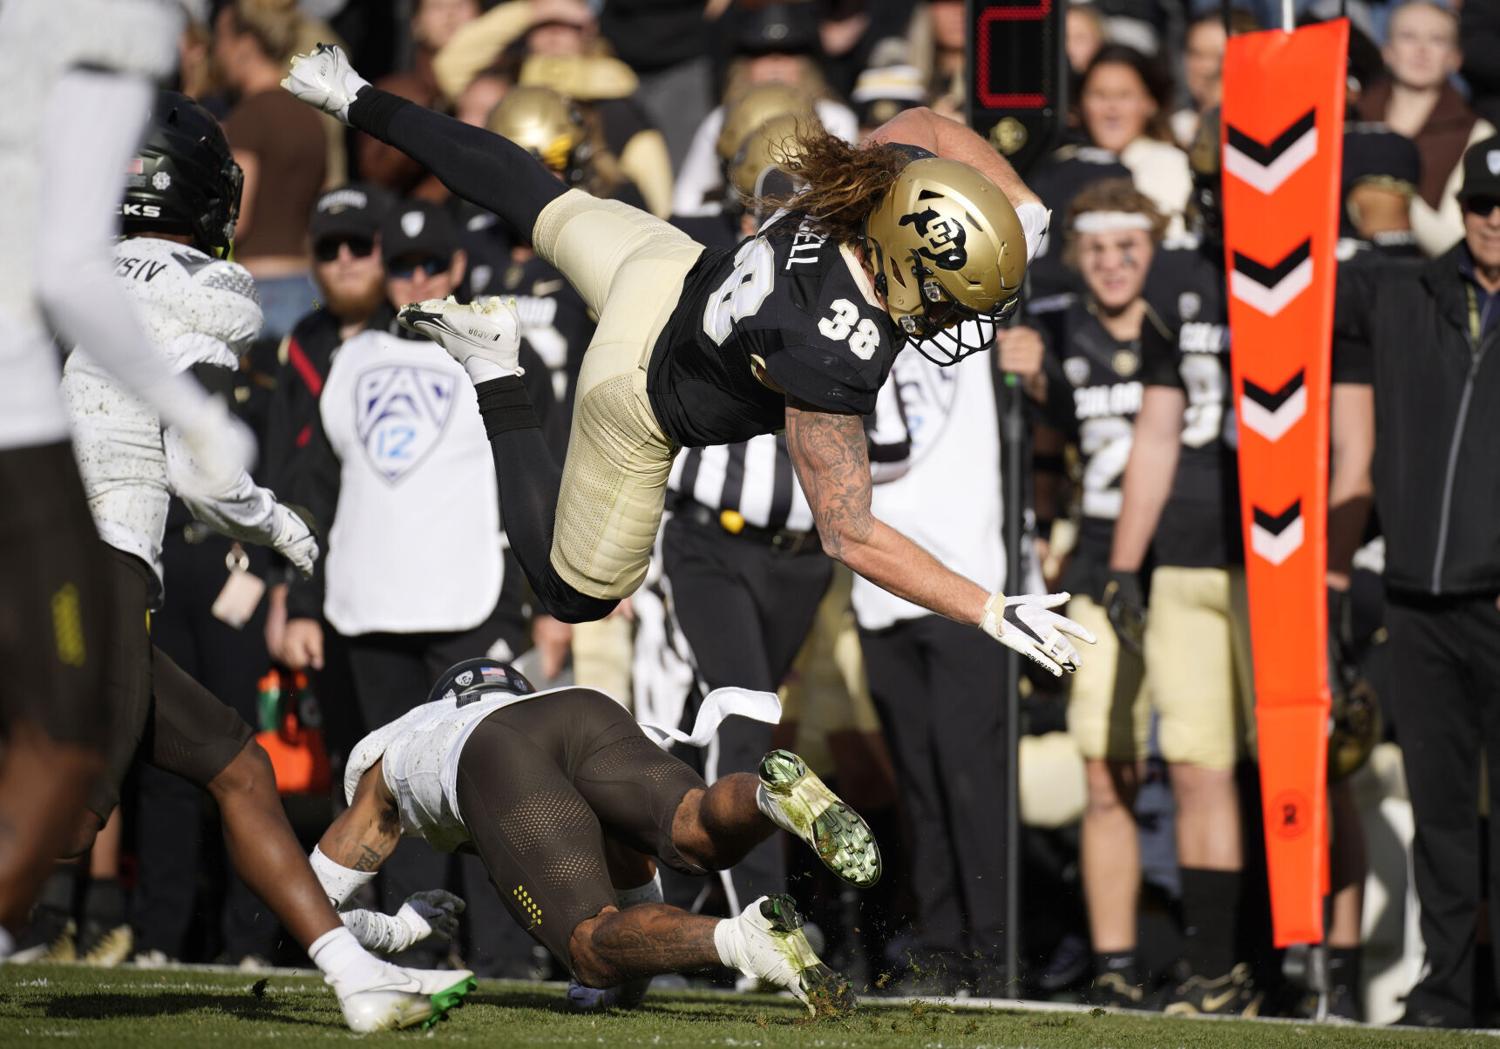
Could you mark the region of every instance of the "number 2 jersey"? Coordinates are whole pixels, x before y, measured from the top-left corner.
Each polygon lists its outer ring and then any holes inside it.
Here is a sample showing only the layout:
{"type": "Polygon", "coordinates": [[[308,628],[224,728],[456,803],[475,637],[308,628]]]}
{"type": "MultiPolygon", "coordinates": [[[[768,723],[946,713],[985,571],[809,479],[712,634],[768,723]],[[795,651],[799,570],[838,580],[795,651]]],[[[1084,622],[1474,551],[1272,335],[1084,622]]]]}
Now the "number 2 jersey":
{"type": "MultiPolygon", "coordinates": [[[[1046,420],[1076,443],[1082,462],[1081,519],[1077,546],[1069,562],[1062,586],[1069,591],[1100,596],[1107,578],[1110,549],[1122,502],[1121,484],[1132,443],[1134,424],[1143,397],[1141,339],[1122,341],[1109,334],[1083,300],[1077,300],[1047,323],[1049,348],[1043,363],[1047,379],[1047,398],[1043,407],[1046,420]]],[[[1150,312],[1142,323],[1143,330],[1162,323],[1150,312]]]]}
{"type": "Polygon", "coordinates": [[[804,215],[786,212],[734,249],[706,249],[687,276],[678,303],[653,349],[648,372],[648,391],[653,411],[668,438],[686,447],[734,443],[783,429],[787,398],[829,412],[868,415],[905,339],[882,306],[877,304],[871,284],[853,251],[821,233],[804,215]]]}
{"type": "Polygon", "coordinates": [[[1243,563],[1237,464],[1237,434],[1234,413],[1227,306],[1222,258],[1200,249],[1176,249],[1159,253],[1148,278],[1145,295],[1164,320],[1168,335],[1148,325],[1142,337],[1142,380],[1145,386],[1165,386],[1182,390],[1186,399],[1179,460],[1169,499],[1159,520],[1152,547],[1156,564],[1186,567],[1218,567],[1243,563]]]}

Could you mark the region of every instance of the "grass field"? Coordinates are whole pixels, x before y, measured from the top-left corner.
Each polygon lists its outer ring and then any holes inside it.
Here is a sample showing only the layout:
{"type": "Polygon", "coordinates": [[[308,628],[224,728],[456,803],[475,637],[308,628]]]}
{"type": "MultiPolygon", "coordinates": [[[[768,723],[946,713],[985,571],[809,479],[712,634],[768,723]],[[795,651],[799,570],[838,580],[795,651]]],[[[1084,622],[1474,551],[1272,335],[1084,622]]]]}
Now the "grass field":
{"type": "Polygon", "coordinates": [[[1081,1011],[951,1008],[920,1004],[895,1005],[869,1002],[849,1018],[811,1022],[791,1000],[765,996],[653,995],[638,1012],[589,1017],[565,1014],[559,988],[488,982],[429,1037],[416,1030],[360,1038],[342,1028],[335,999],[314,976],[266,976],[196,969],[99,971],[74,967],[0,966],[0,1048],[58,1045],[120,1049],[226,1048],[240,1045],[319,1046],[355,1040],[388,1043],[435,1038],[450,1046],[523,1047],[569,1046],[757,1049],[784,1046],[805,1049],[1020,1049],[1155,1049],[1406,1047],[1425,1049],[1500,1044],[1500,1039],[1461,1033],[1384,1030],[1277,1022],[1199,1021],[1081,1011]]]}

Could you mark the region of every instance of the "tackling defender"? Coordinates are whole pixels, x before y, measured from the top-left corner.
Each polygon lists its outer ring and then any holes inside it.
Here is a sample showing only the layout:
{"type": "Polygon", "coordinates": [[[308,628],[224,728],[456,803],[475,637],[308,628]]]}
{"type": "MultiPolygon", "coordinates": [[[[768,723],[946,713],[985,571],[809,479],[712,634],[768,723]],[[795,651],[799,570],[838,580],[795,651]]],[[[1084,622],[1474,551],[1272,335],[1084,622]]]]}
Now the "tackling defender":
{"type": "MultiPolygon", "coordinates": [[[[867,825],[793,754],[773,750],[761,761],[760,774],[733,773],[708,786],[694,771],[656,745],[622,707],[603,693],[582,687],[537,692],[514,668],[484,657],[457,663],[434,687],[427,702],[364,738],[352,751],[343,782],[349,807],[323,835],[311,861],[331,900],[341,907],[378,869],[404,835],[420,836],[444,852],[464,847],[478,854],[511,914],[587,988],[623,987],[617,1005],[638,1002],[650,976],[722,965],[790,991],[813,1011],[851,1003],[847,984],[817,958],[802,931],[802,919],[787,896],[760,897],[736,917],[718,921],[663,904],[650,856],[688,875],[726,869],[780,826],[812,846],[830,870],[858,888],[873,885],[881,874],[881,856],[867,825]]],[[[430,922],[357,910],[344,913],[345,923],[372,949],[400,951],[450,920],[459,903],[445,894],[429,895],[446,915],[430,922]]],[[[706,742],[723,716],[735,714],[772,720],[780,708],[774,695],[725,688],[709,694],[689,742],[706,742]]]]}
{"type": "MultiPolygon", "coordinates": [[[[326,902],[282,810],[270,764],[245,722],[153,646],[145,617],[162,592],[161,545],[170,496],[192,472],[193,451],[177,428],[121,388],[96,365],[91,346],[79,346],[68,359],[61,386],[76,431],[76,450],[90,509],[105,544],[114,587],[110,641],[102,652],[113,728],[104,746],[108,769],[96,784],[72,851],[83,851],[119,801],[119,789],[135,755],[208,791],[220,807],[227,850],[238,873],[287,926],[334,989],[349,1027],[361,1033],[437,1020],[472,987],[472,973],[405,970],[373,958],[357,944],[326,902]]],[[[220,126],[207,111],[179,93],[161,90],[154,101],[147,137],[134,161],[122,208],[125,239],[117,246],[115,272],[165,359],[180,372],[192,371],[210,385],[229,385],[242,347],[262,328],[254,281],[242,267],[218,257],[231,249],[242,179],[220,126]]],[[[180,493],[195,517],[236,538],[272,546],[306,574],[318,555],[316,540],[302,519],[239,469],[218,485],[180,493]]]]}
{"type": "Polygon", "coordinates": [[[110,737],[102,655],[110,640],[108,564],[96,537],[72,456],[53,334],[94,347],[99,363],[180,430],[200,470],[189,482],[217,480],[251,460],[253,440],[217,400],[159,358],[110,273],[110,243],[124,172],[149,108],[151,81],[175,67],[181,5],[163,0],[6,0],[0,12],[0,181],[8,194],[0,215],[0,592],[6,596],[0,619],[0,738],[0,959],[5,958],[90,786],[101,770],[100,746],[110,737]]]}
{"type": "Polygon", "coordinates": [[[519,376],[515,310],[494,300],[472,307],[434,300],[403,309],[403,323],[432,337],[463,363],[478,389],[505,507],[508,536],[536,593],[553,616],[570,622],[600,619],[642,583],[659,526],[671,462],[680,447],[732,443],[782,429],[827,552],[876,584],[939,614],[977,627],[1059,675],[1079,662],[1068,634],[1091,641],[1088,631],[1052,611],[1067,595],[1005,597],[958,575],[870,512],[871,482],[863,423],[906,337],[948,364],[986,345],[988,326],[1015,308],[1029,241],[1040,241],[1048,214],[1006,163],[977,134],[924,110],[908,111],[879,130],[872,146],[859,150],[825,134],[805,136],[788,170],[809,184],[763,232],[733,251],[711,250],[643,211],[565,188],[521,147],[367,85],[338,48],[322,46],[295,61],[284,86],[303,100],[399,148],[431,169],[458,195],[495,213],[571,282],[600,320],[579,377],[567,462],[559,474],[519,376]]]}

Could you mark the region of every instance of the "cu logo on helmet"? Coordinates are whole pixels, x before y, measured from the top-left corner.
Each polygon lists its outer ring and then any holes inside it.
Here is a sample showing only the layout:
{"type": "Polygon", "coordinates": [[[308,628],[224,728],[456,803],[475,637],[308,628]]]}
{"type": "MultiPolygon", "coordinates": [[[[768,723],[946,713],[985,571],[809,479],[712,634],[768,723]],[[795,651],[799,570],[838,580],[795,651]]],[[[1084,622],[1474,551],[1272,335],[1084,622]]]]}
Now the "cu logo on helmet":
{"type": "Polygon", "coordinates": [[[933,209],[929,208],[919,213],[908,213],[900,219],[899,226],[912,225],[925,242],[925,246],[917,252],[941,269],[953,271],[963,268],[967,264],[966,232],[962,224],[954,218],[940,215],[933,209]]]}

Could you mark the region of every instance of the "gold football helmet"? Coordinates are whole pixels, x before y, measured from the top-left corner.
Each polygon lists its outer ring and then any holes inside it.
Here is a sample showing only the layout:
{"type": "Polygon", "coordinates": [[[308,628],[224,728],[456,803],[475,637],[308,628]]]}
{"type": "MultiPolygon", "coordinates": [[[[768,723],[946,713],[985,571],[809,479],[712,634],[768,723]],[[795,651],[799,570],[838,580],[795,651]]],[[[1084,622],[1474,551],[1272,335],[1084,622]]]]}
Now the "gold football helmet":
{"type": "Polygon", "coordinates": [[[1026,239],[1013,207],[1000,189],[972,167],[957,161],[933,157],[916,160],[907,165],[865,221],[865,250],[879,292],[884,296],[888,313],[925,356],[943,366],[988,346],[995,324],[1015,309],[1026,268],[1026,239]],[[966,331],[957,327],[964,321],[982,322],[966,331]]]}
{"type": "Polygon", "coordinates": [[[511,89],[494,109],[487,122],[488,130],[503,136],[529,152],[548,168],[571,183],[584,165],[586,130],[581,113],[571,101],[552,89],[538,86],[519,86],[511,89]]]}
{"type": "Polygon", "coordinates": [[[716,153],[721,164],[727,166],[734,158],[740,147],[754,130],[773,118],[788,114],[794,115],[810,125],[818,123],[812,100],[805,92],[793,86],[779,83],[767,83],[750,88],[734,103],[725,107],[724,122],[716,143],[716,153]]]}
{"type": "Polygon", "coordinates": [[[753,130],[739,147],[727,169],[728,182],[740,202],[749,201],[757,195],[757,183],[768,168],[780,168],[800,155],[802,148],[799,136],[812,131],[822,131],[822,124],[815,118],[785,112],[765,122],[753,130]]]}

